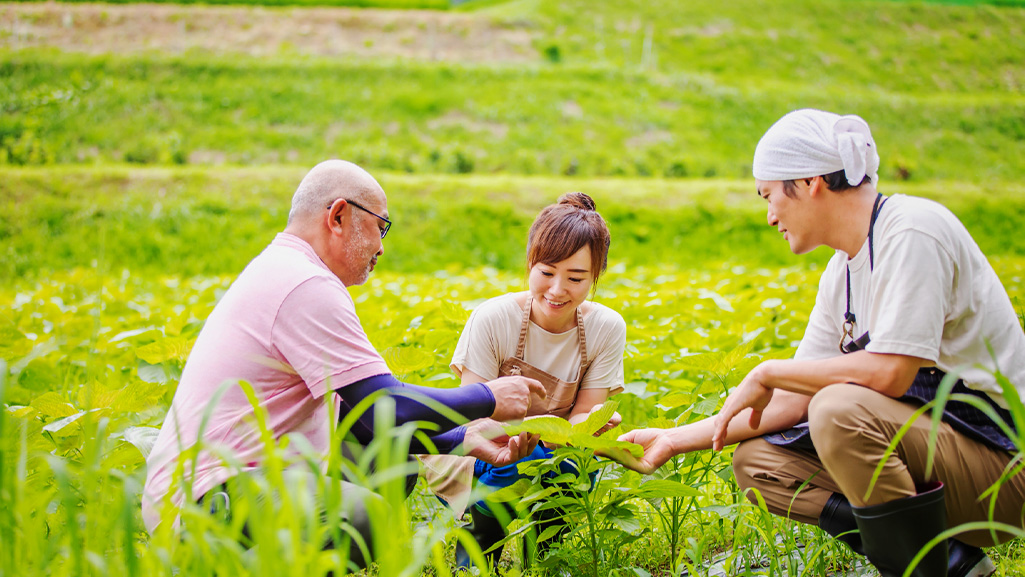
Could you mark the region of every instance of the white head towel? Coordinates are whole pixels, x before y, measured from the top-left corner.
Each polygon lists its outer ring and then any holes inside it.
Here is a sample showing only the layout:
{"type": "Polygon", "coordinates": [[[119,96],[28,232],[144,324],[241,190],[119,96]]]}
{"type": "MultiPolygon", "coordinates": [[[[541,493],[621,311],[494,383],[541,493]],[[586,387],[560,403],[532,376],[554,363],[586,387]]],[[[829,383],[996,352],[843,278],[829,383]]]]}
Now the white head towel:
{"type": "Polygon", "coordinates": [[[868,125],[863,119],[855,115],[841,116],[833,113],[811,109],[802,109],[787,114],[774,124],[759,141],[754,154],[753,173],[756,179],[770,181],[808,178],[844,170],[848,183],[852,186],[858,186],[867,174],[873,183],[877,183],[880,160],[868,125]]]}

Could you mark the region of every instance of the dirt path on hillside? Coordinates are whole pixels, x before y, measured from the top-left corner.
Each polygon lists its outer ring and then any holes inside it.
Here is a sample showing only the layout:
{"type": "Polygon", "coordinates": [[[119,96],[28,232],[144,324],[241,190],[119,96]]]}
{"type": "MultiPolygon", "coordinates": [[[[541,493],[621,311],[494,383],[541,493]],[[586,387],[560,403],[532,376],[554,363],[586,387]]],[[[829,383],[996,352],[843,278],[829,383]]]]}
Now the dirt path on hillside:
{"type": "Polygon", "coordinates": [[[422,11],[333,8],[279,8],[223,6],[192,6],[153,4],[71,4],[47,3],[0,3],[0,46],[12,48],[51,47],[70,52],[123,54],[140,52],[242,54],[253,56],[285,55],[338,56],[474,62],[523,62],[539,59],[531,41],[535,32],[528,21],[501,21],[477,14],[422,11]]]}

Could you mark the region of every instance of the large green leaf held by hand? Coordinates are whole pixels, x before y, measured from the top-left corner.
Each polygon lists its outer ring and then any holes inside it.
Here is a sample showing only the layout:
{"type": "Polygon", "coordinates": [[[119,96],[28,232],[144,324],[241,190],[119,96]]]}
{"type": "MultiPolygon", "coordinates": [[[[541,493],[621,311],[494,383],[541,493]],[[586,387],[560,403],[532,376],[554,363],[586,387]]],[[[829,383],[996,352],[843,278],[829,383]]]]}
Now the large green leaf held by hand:
{"type": "Polygon", "coordinates": [[[577,448],[592,449],[618,461],[617,454],[627,454],[639,459],[643,456],[642,446],[631,443],[618,441],[614,439],[594,436],[597,431],[609,421],[618,406],[616,401],[607,401],[604,405],[589,416],[587,420],[574,426],[564,419],[552,416],[544,416],[525,420],[521,424],[506,426],[505,431],[511,436],[524,432],[540,435],[541,439],[551,444],[572,446],[577,448]]]}

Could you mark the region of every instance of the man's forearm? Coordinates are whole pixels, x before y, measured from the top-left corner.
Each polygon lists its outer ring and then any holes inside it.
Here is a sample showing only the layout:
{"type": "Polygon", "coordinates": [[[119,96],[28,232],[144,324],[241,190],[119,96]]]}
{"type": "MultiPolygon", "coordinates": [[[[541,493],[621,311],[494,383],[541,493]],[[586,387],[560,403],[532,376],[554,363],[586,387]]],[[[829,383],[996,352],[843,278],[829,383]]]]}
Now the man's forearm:
{"type": "Polygon", "coordinates": [[[414,436],[410,444],[410,454],[416,454],[436,453],[441,454],[450,454],[463,444],[467,428],[464,426],[460,426],[429,438],[434,448],[430,448],[414,436]]]}
{"type": "Polygon", "coordinates": [[[760,372],[760,382],[766,386],[804,395],[811,396],[826,386],[838,383],[851,383],[861,385],[895,398],[901,396],[908,390],[924,360],[916,357],[901,355],[873,353],[866,351],[856,352],[827,359],[806,361],[796,360],[779,360],[767,361],[754,369],[760,372]]]}
{"type": "MultiPolygon", "coordinates": [[[[474,384],[448,389],[410,385],[397,380],[389,374],[366,378],[335,390],[341,399],[343,410],[349,411],[365,398],[382,391],[394,399],[397,423],[420,421],[436,425],[438,431],[446,431],[471,420],[490,416],[495,409],[495,398],[488,387],[481,384],[474,384]]],[[[373,409],[368,409],[366,413],[372,428],[373,409]]]]}

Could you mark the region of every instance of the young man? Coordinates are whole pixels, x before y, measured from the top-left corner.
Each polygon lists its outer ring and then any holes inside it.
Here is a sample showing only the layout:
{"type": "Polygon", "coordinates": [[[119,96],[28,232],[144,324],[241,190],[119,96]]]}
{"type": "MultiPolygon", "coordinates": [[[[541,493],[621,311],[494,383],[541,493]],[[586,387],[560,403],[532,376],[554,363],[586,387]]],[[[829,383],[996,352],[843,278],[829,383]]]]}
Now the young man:
{"type": "MultiPolygon", "coordinates": [[[[143,518],[150,532],[165,520],[174,520],[187,495],[195,503],[215,495],[230,502],[233,480],[240,475],[260,475],[265,457],[256,412],[240,382],[248,383],[274,440],[287,435],[300,436],[324,459],[343,448],[328,446],[335,422],[330,419],[329,403],[341,419],[364,398],[382,391],[393,394],[397,423],[426,422],[434,425],[432,444],[443,452],[460,451],[500,466],[516,461],[533,451],[537,439],[524,436],[504,438],[484,416],[501,421],[524,418],[533,394],[545,398],[545,390],[537,381],[522,377],[507,377],[453,389],[438,389],[406,385],[396,381],[362,329],[347,287],[364,283],[383,252],[383,239],[391,226],[385,193],[373,177],[357,166],[337,159],[316,165],[303,180],[294,194],[286,228],[250,263],[217,304],[198,337],[187,362],[169,412],[147,463],[148,473],[143,496],[143,518]],[[458,425],[477,418],[484,424],[458,425]],[[193,459],[191,450],[201,442],[201,449],[193,459]],[[452,411],[434,410],[441,405],[452,411]]],[[[347,523],[369,544],[371,532],[365,508],[366,491],[340,480],[349,509],[347,523]]],[[[302,458],[288,472],[297,495],[322,489],[302,458]]],[[[367,444],[373,435],[373,405],[350,430],[358,442],[367,444]]],[[[358,566],[367,563],[360,548],[353,547],[349,556],[358,566]]],[[[414,443],[412,453],[424,453],[429,449],[414,443]]]]}
{"type": "MultiPolygon", "coordinates": [[[[628,465],[644,473],[659,467],[673,455],[740,442],[734,456],[734,471],[743,490],[758,489],[773,513],[820,526],[866,555],[884,576],[901,575],[917,552],[946,526],[989,519],[990,500],[978,497],[999,479],[1017,449],[1005,432],[970,402],[947,403],[943,414],[932,472],[926,473],[930,419],[918,419],[888,457],[874,486],[871,478],[897,431],[923,403],[933,399],[944,374],[955,370],[960,378],[953,392],[975,396],[1011,423],[994,371],[1000,370],[1021,395],[1025,390],[1025,335],[1001,282],[962,224],[945,207],[927,200],[899,195],[884,197],[876,191],[879,158],[868,126],[861,118],[803,109],[786,115],[768,130],[756,147],[753,168],[758,194],[768,203],[768,224],[778,229],[796,255],[824,245],[837,250],[822,276],[806,333],[793,360],[770,360],[759,365],[735,388],[717,416],[672,430],[637,429],[620,438],[645,446],[645,458],[628,465]]],[[[994,568],[980,548],[1011,537],[1006,533],[971,530],[937,547],[920,563],[913,575],[986,575],[994,568]]],[[[1025,473],[1004,481],[991,519],[1017,527],[1024,527],[1025,473]]]]}

